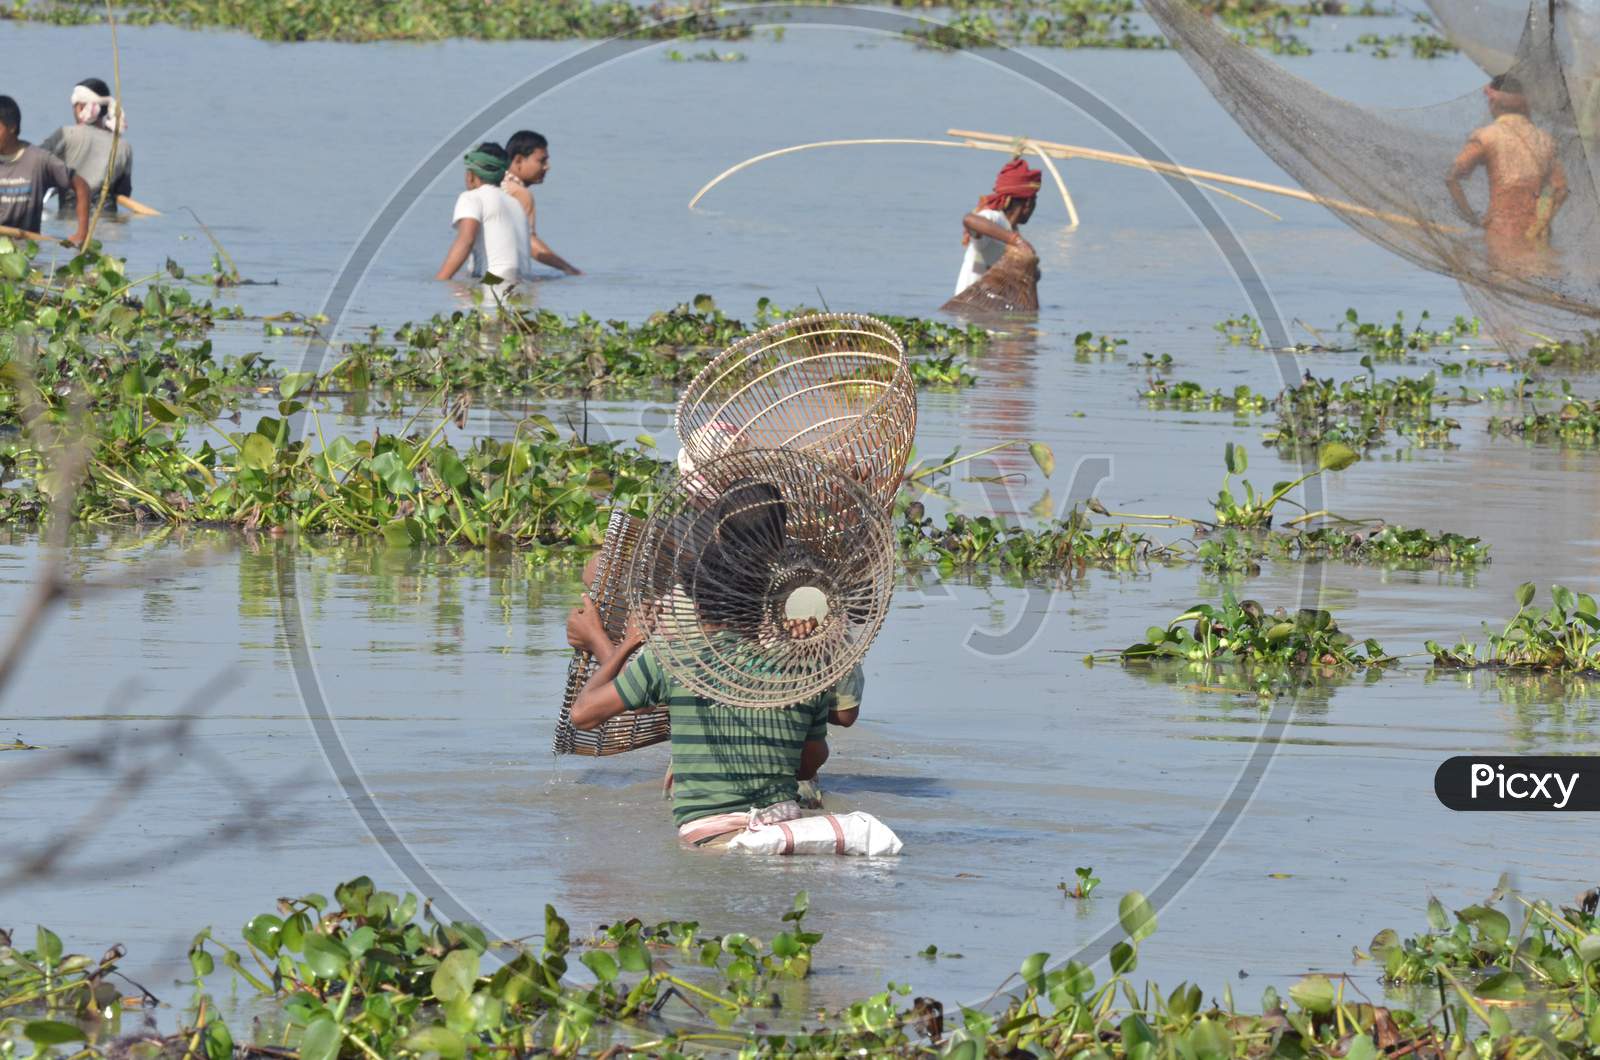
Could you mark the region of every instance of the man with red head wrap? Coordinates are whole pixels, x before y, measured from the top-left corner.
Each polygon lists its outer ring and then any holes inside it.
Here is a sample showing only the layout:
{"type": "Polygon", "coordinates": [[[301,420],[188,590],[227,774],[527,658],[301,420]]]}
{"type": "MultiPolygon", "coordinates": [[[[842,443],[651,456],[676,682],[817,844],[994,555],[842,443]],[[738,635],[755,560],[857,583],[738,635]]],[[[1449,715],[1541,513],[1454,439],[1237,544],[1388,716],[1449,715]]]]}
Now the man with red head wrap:
{"type": "Polygon", "coordinates": [[[993,192],[981,198],[975,210],[967,214],[963,221],[966,250],[955,292],[959,294],[973,283],[999,259],[1007,245],[1027,245],[1016,228],[1028,221],[1032,215],[1041,185],[1041,171],[1030,168],[1020,157],[1011,159],[1001,170],[995,180],[993,192]]]}

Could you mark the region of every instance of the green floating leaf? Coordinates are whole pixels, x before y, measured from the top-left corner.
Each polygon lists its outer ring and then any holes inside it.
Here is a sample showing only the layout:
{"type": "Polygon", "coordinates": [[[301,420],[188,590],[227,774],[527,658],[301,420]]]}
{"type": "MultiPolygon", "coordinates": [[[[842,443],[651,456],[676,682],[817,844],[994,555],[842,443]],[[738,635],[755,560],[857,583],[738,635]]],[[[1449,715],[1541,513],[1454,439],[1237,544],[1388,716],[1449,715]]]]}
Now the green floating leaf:
{"type": "Polygon", "coordinates": [[[443,1060],[461,1060],[466,1054],[466,1042],[458,1033],[442,1025],[435,1024],[421,1029],[406,1038],[402,1044],[407,1051],[423,1054],[431,1053],[438,1055],[443,1060]]]}
{"type": "Polygon", "coordinates": [[[63,951],[63,944],[59,936],[49,929],[41,925],[36,927],[36,951],[43,962],[49,965],[54,965],[60,961],[63,951]]]}
{"type": "Polygon", "coordinates": [[[1312,974],[1302,978],[1290,988],[1290,998],[1305,1011],[1315,1014],[1327,1013],[1332,1010],[1334,998],[1334,988],[1328,976],[1320,974],[1312,974]]]}
{"type": "Polygon", "coordinates": [[[1119,921],[1123,930],[1133,942],[1139,942],[1153,934],[1157,926],[1156,914],[1143,894],[1135,890],[1124,895],[1119,904],[1119,921]]]}
{"type": "Polygon", "coordinates": [[[1342,471],[1361,459],[1358,452],[1349,446],[1338,442],[1331,442],[1323,445],[1319,451],[1318,462],[1319,469],[1323,470],[1342,471]]]}
{"type": "Polygon", "coordinates": [[[1225,466],[1230,474],[1241,474],[1247,469],[1248,461],[1247,453],[1243,446],[1237,446],[1232,442],[1225,444],[1225,466]]]}
{"type": "Polygon", "coordinates": [[[306,965],[318,979],[332,980],[340,977],[344,973],[349,961],[348,953],[342,946],[322,934],[310,934],[305,939],[303,952],[306,965]]]}
{"type": "Polygon", "coordinates": [[[1051,447],[1044,442],[1036,441],[1029,444],[1029,453],[1046,478],[1053,476],[1055,465],[1055,456],[1051,447]]]}
{"type": "Polygon", "coordinates": [[[331,1014],[325,1010],[315,1015],[308,1023],[303,1034],[299,1050],[300,1060],[336,1060],[340,1051],[341,1039],[340,1027],[331,1014]]]}
{"type": "Polygon", "coordinates": [[[316,380],[316,374],[311,372],[290,372],[283,375],[279,383],[280,395],[286,399],[291,398],[303,391],[316,380]]]}
{"type": "Polygon", "coordinates": [[[477,954],[465,949],[457,949],[448,954],[433,973],[430,989],[438,1000],[447,1004],[470,994],[479,970],[479,960],[477,954]]]}
{"type": "Polygon", "coordinates": [[[204,1047],[207,1060],[231,1060],[234,1056],[234,1043],[230,1031],[222,1020],[213,1018],[206,1025],[204,1031],[204,1047]]]}
{"type": "Polygon", "coordinates": [[[264,471],[272,469],[276,456],[276,449],[270,440],[257,433],[246,435],[240,446],[240,459],[244,466],[251,469],[264,471]]]}
{"type": "Polygon", "coordinates": [[[1518,586],[1515,596],[1519,608],[1526,608],[1532,601],[1536,592],[1536,588],[1533,582],[1525,582],[1518,586]]]}
{"type": "Polygon", "coordinates": [[[1510,971],[1503,971],[1493,975],[1479,983],[1474,992],[1478,997],[1494,1000],[1516,1000],[1524,997],[1527,991],[1524,982],[1518,974],[1510,971]]]}
{"type": "Polygon", "coordinates": [[[1025,958],[1020,969],[1020,975],[1025,984],[1035,990],[1042,990],[1044,985],[1043,972],[1050,956],[1047,952],[1036,952],[1025,958]]]}
{"type": "Polygon", "coordinates": [[[623,969],[630,972],[645,973],[650,971],[651,961],[643,943],[636,932],[630,932],[619,941],[617,948],[618,958],[623,969]]]}
{"type": "Polygon", "coordinates": [[[47,1046],[86,1040],[86,1033],[76,1025],[54,1020],[38,1019],[29,1021],[23,1027],[23,1034],[36,1045],[47,1046]]]}
{"type": "Polygon", "coordinates": [[[618,961],[609,953],[603,950],[592,950],[584,953],[580,958],[581,962],[590,969],[600,983],[609,983],[614,981],[619,973],[618,961]]]}

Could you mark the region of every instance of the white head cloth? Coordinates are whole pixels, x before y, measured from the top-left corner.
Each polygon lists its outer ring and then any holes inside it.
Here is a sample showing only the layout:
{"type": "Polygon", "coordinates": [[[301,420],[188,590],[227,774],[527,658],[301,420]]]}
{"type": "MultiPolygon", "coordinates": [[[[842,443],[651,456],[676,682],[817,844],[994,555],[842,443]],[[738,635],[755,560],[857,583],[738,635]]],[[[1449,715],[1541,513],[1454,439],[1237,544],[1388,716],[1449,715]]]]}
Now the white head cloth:
{"type": "Polygon", "coordinates": [[[125,113],[121,111],[113,97],[101,96],[86,86],[77,84],[72,91],[71,102],[75,109],[81,105],[87,107],[87,111],[78,115],[80,124],[96,125],[109,131],[125,132],[127,125],[125,113]]]}

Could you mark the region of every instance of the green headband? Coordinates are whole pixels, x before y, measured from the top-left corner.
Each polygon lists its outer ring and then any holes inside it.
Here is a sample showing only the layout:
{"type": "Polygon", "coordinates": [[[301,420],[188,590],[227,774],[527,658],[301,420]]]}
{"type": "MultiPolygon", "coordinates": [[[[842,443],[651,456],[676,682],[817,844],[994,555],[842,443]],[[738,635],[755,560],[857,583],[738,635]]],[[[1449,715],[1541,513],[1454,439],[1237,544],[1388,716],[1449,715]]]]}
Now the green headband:
{"type": "Polygon", "coordinates": [[[473,150],[464,156],[467,168],[482,180],[492,184],[499,184],[508,169],[508,162],[503,158],[478,150],[473,150]]]}

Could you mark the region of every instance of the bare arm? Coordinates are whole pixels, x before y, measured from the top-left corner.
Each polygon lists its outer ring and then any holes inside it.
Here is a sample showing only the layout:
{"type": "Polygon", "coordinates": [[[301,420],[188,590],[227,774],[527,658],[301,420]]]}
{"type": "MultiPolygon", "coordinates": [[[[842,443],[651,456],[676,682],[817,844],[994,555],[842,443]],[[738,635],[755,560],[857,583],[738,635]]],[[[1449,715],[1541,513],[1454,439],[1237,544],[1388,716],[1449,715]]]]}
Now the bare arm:
{"type": "Polygon", "coordinates": [[[89,228],[90,198],[91,193],[86,182],[76,174],[72,175],[72,188],[75,198],[75,210],[77,225],[77,230],[69,241],[81,246],[87,239],[89,228]]]}
{"type": "Polygon", "coordinates": [[[531,256],[537,261],[550,267],[555,268],[569,275],[580,275],[582,271],[558,255],[533,232],[530,225],[530,248],[531,256]]]}
{"type": "Polygon", "coordinates": [[[853,726],[858,717],[860,707],[856,706],[847,708],[835,708],[829,711],[829,723],[836,726],[845,727],[853,726]]]}
{"type": "Polygon", "coordinates": [[[478,221],[472,218],[463,218],[455,223],[456,235],[439,270],[436,274],[436,279],[447,280],[452,278],[470,256],[480,225],[478,221]]]}
{"type": "Polygon", "coordinates": [[[1569,196],[1569,190],[1566,175],[1561,163],[1558,158],[1554,163],[1549,182],[1551,193],[1550,207],[1548,215],[1543,219],[1540,226],[1541,232],[1548,230],[1552,221],[1569,196]]]}
{"type": "Polygon", "coordinates": [[[829,746],[824,738],[823,740],[807,740],[803,746],[800,766],[797,772],[797,780],[809,780],[814,779],[818,771],[827,760],[829,756],[829,746]]]}
{"type": "Polygon", "coordinates": [[[963,220],[964,227],[970,235],[988,237],[1007,244],[1015,244],[1023,242],[1022,236],[1016,231],[997,224],[975,213],[967,213],[963,220]]]}
{"type": "Polygon", "coordinates": [[[1477,138],[1473,137],[1468,142],[1455,160],[1446,179],[1447,187],[1457,210],[1470,224],[1476,227],[1481,225],[1481,221],[1467,199],[1460,182],[1473,173],[1477,168],[1485,163],[1487,155],[1486,149],[1477,138]]]}
{"type": "Polygon", "coordinates": [[[586,594],[582,603],[569,614],[567,629],[569,643],[592,654],[600,664],[575,699],[570,718],[575,728],[586,730],[595,728],[627,709],[615,685],[616,678],[644,641],[635,629],[630,629],[619,644],[613,644],[606,635],[592,600],[586,594]]]}

